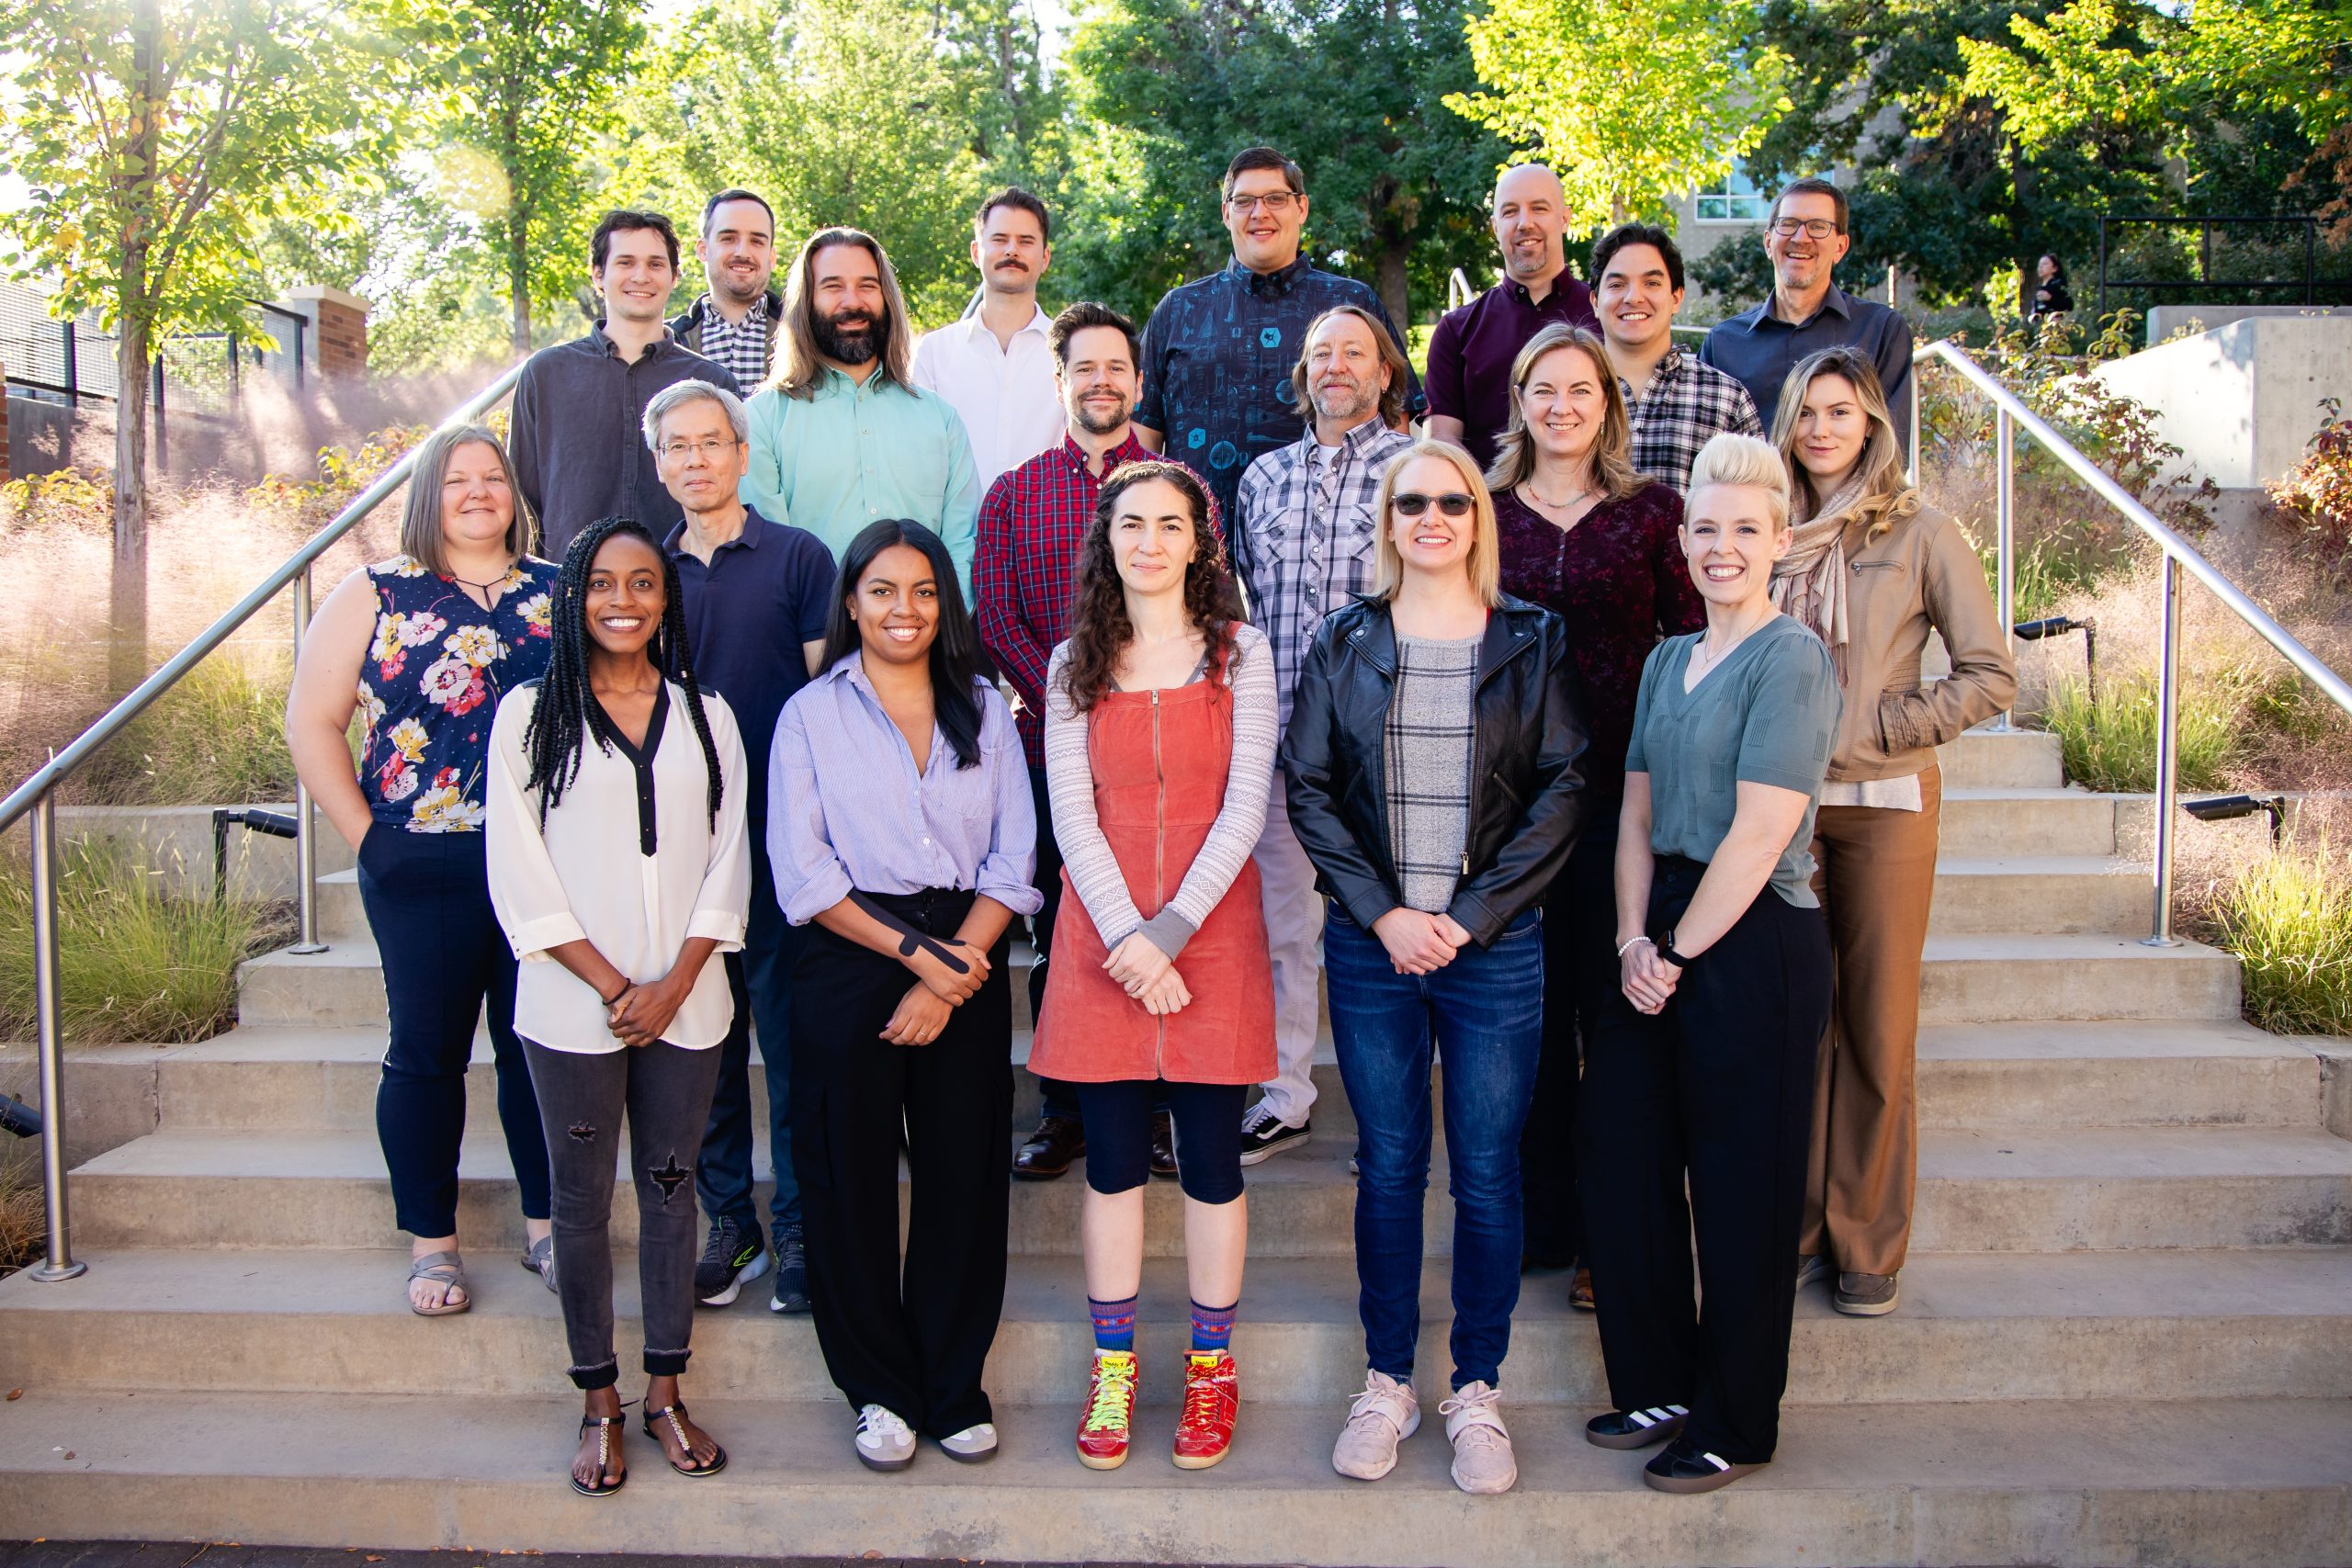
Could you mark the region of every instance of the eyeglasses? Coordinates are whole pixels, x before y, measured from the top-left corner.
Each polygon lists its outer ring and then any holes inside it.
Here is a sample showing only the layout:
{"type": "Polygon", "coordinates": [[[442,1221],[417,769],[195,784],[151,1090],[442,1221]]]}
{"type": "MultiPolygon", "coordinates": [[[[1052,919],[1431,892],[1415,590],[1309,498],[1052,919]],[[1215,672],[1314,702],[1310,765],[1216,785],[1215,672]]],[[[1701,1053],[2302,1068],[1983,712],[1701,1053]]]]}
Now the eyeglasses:
{"type": "Polygon", "coordinates": [[[675,461],[697,456],[707,461],[715,461],[723,454],[741,445],[735,438],[708,437],[696,441],[673,440],[663,444],[657,448],[658,455],[665,459],[675,461]]]}
{"type": "Polygon", "coordinates": [[[1298,198],[1294,193],[1284,190],[1255,196],[1233,195],[1227,198],[1227,205],[1242,215],[1247,215],[1261,208],[1270,215],[1280,215],[1289,211],[1298,198]]]}
{"type": "Polygon", "coordinates": [[[1467,493],[1454,492],[1433,496],[1412,492],[1398,492],[1392,496],[1391,503],[1396,513],[1408,517],[1419,517],[1434,502],[1442,515],[1451,518],[1458,518],[1470,514],[1474,508],[1474,498],[1467,493]]]}
{"type": "Polygon", "coordinates": [[[1838,231],[1838,225],[1835,220],[1820,219],[1802,220],[1792,218],[1781,218],[1770,225],[1772,232],[1782,237],[1792,237],[1801,231],[1810,238],[1816,240],[1825,239],[1838,231]]]}

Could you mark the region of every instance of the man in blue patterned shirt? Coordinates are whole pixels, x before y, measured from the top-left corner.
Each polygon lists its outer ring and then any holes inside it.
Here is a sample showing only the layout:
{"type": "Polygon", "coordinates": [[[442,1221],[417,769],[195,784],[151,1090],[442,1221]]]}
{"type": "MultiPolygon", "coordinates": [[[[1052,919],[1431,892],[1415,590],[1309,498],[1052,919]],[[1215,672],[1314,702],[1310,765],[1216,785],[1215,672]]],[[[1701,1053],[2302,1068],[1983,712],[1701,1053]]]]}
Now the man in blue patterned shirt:
{"type": "MultiPolygon", "coordinates": [[[[1309,323],[1336,305],[1360,306],[1379,321],[1402,352],[1406,340],[1371,287],[1314,267],[1299,252],[1308,205],[1300,167],[1272,148],[1257,147],[1236,155],[1224,176],[1222,213],[1232,240],[1233,258],[1221,272],[1170,290],[1151,313],[1143,344],[1143,395],[1134,416],[1138,436],[1148,446],[1182,460],[1207,478],[1223,515],[1231,517],[1242,476],[1255,457],[1299,440],[1306,423],[1292,395],[1291,380],[1309,323]]],[[[1422,412],[1419,381],[1408,375],[1406,403],[1410,418],[1422,412]]]]}

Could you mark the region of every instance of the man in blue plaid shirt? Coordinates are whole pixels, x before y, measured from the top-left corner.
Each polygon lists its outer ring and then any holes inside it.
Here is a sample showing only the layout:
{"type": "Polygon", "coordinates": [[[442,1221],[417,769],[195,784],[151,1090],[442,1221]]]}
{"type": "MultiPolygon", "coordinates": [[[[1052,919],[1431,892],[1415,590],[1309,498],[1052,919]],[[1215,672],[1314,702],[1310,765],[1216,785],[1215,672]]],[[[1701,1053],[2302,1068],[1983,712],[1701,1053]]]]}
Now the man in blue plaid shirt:
{"type": "Polygon", "coordinates": [[[1692,459],[1714,434],[1764,434],[1750,392],[1737,380],[1673,344],[1670,326],[1686,292],[1683,257],[1671,236],[1661,227],[1629,222],[1608,232],[1595,243],[1591,255],[1594,299],[1611,365],[1622,380],[1633,427],[1633,460],[1637,471],[1685,491],[1692,459]]]}

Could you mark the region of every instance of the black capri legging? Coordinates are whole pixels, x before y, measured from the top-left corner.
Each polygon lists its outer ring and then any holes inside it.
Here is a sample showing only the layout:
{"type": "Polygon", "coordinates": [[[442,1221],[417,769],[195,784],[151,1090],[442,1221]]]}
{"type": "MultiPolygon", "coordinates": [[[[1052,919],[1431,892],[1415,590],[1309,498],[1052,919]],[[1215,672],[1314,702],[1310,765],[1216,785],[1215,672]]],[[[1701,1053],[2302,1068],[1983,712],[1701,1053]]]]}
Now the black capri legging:
{"type": "Polygon", "coordinates": [[[1225,1204],[1241,1196],[1240,1129],[1247,1086],[1137,1080],[1075,1084],[1087,1138],[1086,1172],[1089,1188],[1108,1196],[1145,1186],[1149,1175],[1151,1118],[1157,1105],[1170,1111],[1176,1134],[1180,1185],[1187,1197],[1205,1204],[1225,1204]]]}

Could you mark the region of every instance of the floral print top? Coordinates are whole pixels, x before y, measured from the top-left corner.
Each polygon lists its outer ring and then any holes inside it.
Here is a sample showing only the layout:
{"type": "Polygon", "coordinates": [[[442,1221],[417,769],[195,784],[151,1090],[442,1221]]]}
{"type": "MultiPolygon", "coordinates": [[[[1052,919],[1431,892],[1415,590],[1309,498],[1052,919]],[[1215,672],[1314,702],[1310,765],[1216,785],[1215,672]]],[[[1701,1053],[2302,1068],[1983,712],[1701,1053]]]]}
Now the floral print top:
{"type": "Polygon", "coordinates": [[[413,832],[480,831],[485,820],[484,793],[492,716],[502,694],[545,674],[551,652],[551,596],[558,568],[527,556],[515,564],[498,586],[494,608],[484,610],[459,583],[402,555],[367,568],[379,597],[374,634],[362,666],[357,695],[366,721],[358,779],[378,823],[413,832]]]}

